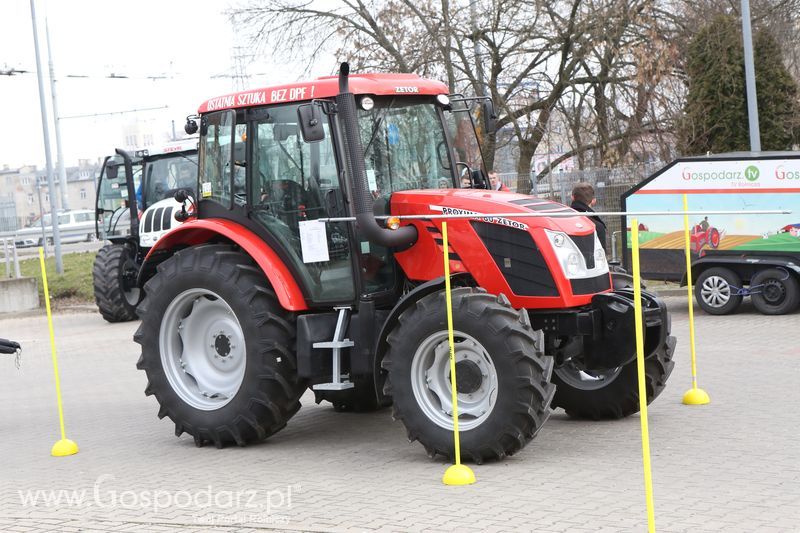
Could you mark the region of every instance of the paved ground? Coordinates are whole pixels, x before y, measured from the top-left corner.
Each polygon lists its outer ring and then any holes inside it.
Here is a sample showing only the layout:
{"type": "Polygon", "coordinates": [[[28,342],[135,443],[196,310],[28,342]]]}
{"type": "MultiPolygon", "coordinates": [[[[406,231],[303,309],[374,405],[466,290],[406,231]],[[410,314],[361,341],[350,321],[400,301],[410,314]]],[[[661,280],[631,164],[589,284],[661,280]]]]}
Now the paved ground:
{"type": "MultiPolygon", "coordinates": [[[[0,530],[9,531],[173,531],[240,530],[367,531],[646,531],[638,416],[611,423],[575,422],[556,412],[535,441],[519,454],[503,462],[474,467],[479,483],[469,487],[444,487],[439,480],[445,467],[442,461],[428,459],[420,446],[407,444],[404,429],[385,412],[364,415],[335,413],[330,407],[314,405],[310,398],[285,430],[263,444],[242,449],[195,448],[190,437],[174,438],[170,422],[156,419],[155,399],[143,396],[144,376],[134,367],[139,347],[130,340],[137,324],[107,325],[97,314],[60,314],[56,319],[68,435],[81,445],[78,456],[51,458],[48,451],[59,434],[45,318],[41,316],[0,320],[0,335],[19,339],[26,347],[20,371],[9,357],[0,360],[0,458],[0,530]]],[[[686,311],[674,313],[674,329],[679,338],[676,369],[664,394],[649,409],[658,531],[682,532],[737,531],[783,532],[800,530],[800,386],[800,315],[765,318],[748,307],[733,317],[697,316],[700,384],[710,392],[712,404],[702,407],[684,407],[679,400],[690,383],[686,311]]]]}

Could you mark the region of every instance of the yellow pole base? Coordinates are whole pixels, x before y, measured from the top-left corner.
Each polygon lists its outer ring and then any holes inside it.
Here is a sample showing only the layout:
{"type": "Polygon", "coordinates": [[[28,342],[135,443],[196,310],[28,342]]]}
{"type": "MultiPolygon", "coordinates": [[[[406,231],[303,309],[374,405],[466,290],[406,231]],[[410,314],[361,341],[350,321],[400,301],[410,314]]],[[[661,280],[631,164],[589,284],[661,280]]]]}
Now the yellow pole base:
{"type": "Polygon", "coordinates": [[[55,457],[60,457],[72,455],[77,454],[79,450],[77,445],[74,441],[67,439],[61,439],[54,444],[51,450],[51,455],[55,457]]]}
{"type": "Polygon", "coordinates": [[[690,389],[684,394],[682,402],[686,405],[704,405],[710,403],[710,397],[703,389],[697,388],[690,389]]]}
{"type": "Polygon", "coordinates": [[[447,468],[447,469],[443,476],[442,480],[445,485],[467,485],[475,483],[476,479],[473,471],[468,466],[461,464],[455,464],[447,468]]]}

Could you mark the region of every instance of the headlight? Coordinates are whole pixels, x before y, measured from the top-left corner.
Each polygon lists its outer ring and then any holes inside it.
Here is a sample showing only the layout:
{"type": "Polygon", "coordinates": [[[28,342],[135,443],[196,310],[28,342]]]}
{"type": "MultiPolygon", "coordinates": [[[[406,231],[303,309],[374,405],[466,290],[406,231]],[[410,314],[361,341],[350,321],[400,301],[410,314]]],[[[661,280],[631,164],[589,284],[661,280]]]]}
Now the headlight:
{"type": "Polygon", "coordinates": [[[595,268],[608,268],[606,256],[605,251],[596,233],[595,234],[595,251],[594,255],[595,259],[595,268]]]}
{"type": "Polygon", "coordinates": [[[569,238],[567,234],[560,232],[545,230],[547,236],[559,261],[561,267],[566,277],[572,279],[586,277],[589,273],[586,266],[586,263],[574,242],[569,238]]]}

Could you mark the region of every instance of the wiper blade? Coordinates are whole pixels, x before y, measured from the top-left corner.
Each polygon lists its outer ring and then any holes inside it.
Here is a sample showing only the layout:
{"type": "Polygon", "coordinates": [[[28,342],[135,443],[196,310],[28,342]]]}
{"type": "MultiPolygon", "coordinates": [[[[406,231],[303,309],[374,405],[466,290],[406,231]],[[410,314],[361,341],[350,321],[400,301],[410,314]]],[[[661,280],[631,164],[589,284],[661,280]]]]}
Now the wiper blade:
{"type": "Polygon", "coordinates": [[[364,153],[366,154],[375,138],[378,131],[387,113],[393,106],[397,98],[392,98],[388,106],[381,110],[381,114],[376,121],[372,132],[369,141],[364,149],[364,153]]]}

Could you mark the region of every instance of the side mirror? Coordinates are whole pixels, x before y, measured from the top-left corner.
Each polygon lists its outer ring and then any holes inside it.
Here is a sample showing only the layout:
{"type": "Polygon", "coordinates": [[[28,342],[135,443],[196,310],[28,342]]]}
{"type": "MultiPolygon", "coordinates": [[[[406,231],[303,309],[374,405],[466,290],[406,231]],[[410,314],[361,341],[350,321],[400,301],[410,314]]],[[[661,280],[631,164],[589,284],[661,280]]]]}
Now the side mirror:
{"type": "Polygon", "coordinates": [[[325,139],[325,132],[324,132],[321,106],[317,104],[312,103],[301,105],[297,108],[298,121],[303,139],[306,143],[318,142],[325,139]]]}
{"type": "Polygon", "coordinates": [[[105,174],[108,179],[112,180],[116,180],[118,177],[118,164],[108,163],[106,166],[105,174]]]}
{"type": "Polygon", "coordinates": [[[189,135],[194,135],[192,134],[198,133],[197,132],[199,128],[197,123],[196,120],[192,119],[187,119],[187,121],[184,127],[185,132],[189,135]]]}
{"type": "Polygon", "coordinates": [[[496,133],[496,117],[492,100],[488,99],[482,100],[482,112],[484,124],[484,128],[487,134],[496,133]]]}

